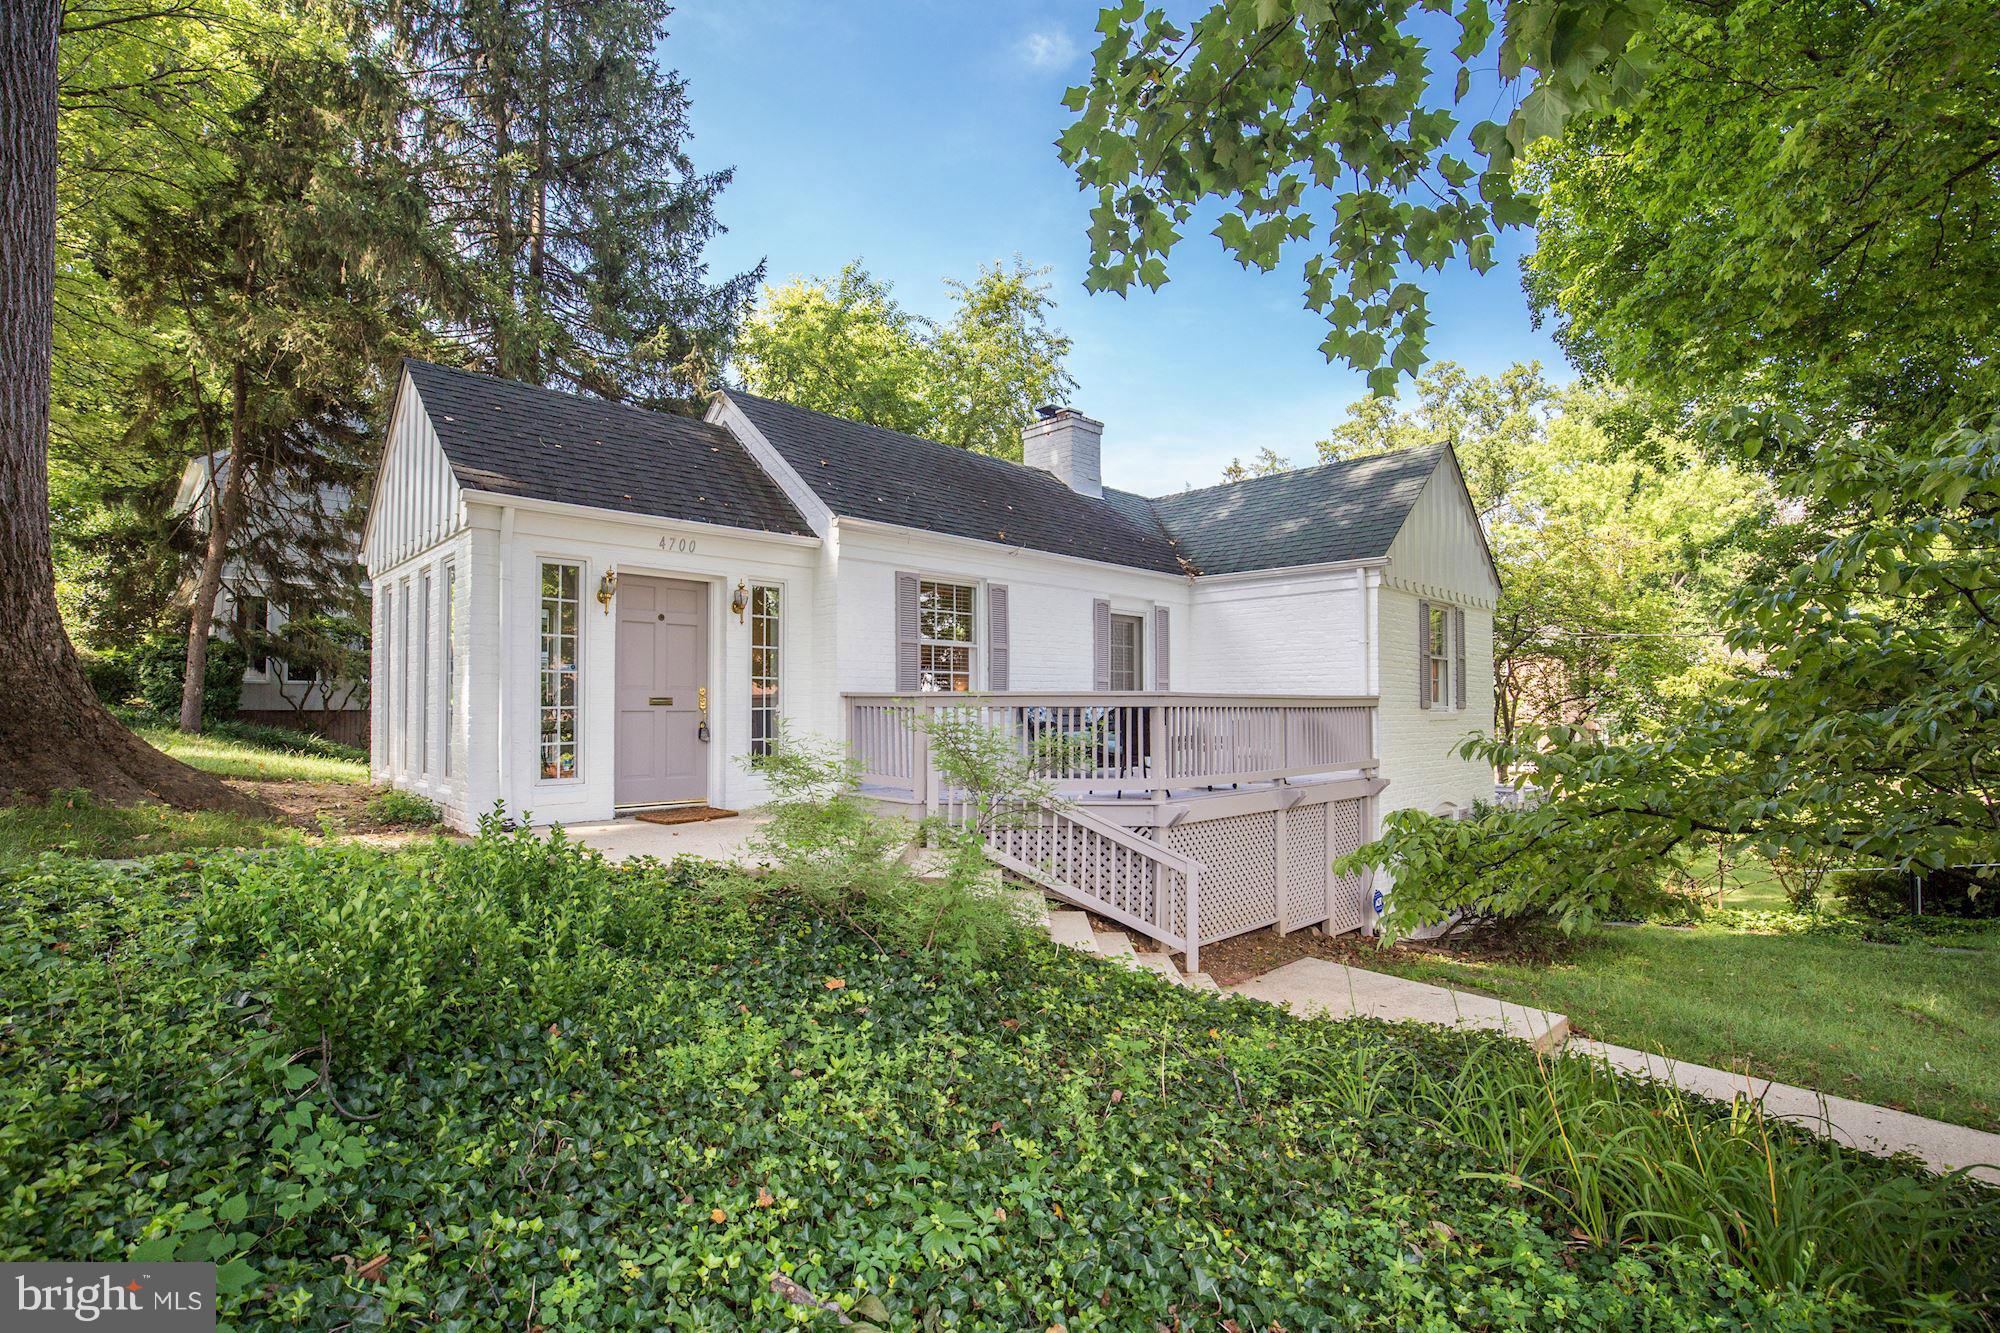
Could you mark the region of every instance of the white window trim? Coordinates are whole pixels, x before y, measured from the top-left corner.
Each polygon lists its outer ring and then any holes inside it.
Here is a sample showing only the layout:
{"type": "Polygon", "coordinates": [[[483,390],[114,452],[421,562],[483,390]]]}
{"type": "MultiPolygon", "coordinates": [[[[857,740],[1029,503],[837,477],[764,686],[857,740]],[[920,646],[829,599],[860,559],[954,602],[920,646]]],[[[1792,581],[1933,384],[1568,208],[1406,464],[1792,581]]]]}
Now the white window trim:
{"type": "MultiPolygon", "coordinates": [[[[264,601],[265,610],[263,630],[268,633],[272,627],[270,623],[272,610],[268,597],[261,593],[233,589],[230,594],[231,607],[230,622],[232,628],[237,626],[242,603],[248,600],[255,599],[264,601]]],[[[247,683],[270,683],[273,674],[268,669],[270,656],[267,652],[264,669],[246,664],[244,678],[247,683]]]]}
{"type": "Polygon", "coordinates": [[[439,571],[442,594],[441,652],[443,657],[442,738],[441,770],[444,778],[452,779],[455,769],[453,755],[458,697],[456,657],[457,637],[455,618],[458,567],[456,559],[447,559],[441,562],[439,571]]]}
{"type": "Polygon", "coordinates": [[[1448,604],[1434,601],[1428,604],[1432,623],[1425,625],[1426,641],[1425,669],[1431,674],[1431,706],[1433,710],[1453,711],[1455,707],[1454,686],[1453,608],[1448,604]],[[1442,648],[1432,646],[1437,640],[1433,632],[1442,617],[1442,648]]]}
{"type": "Polygon", "coordinates": [[[532,746],[531,760],[534,786],[556,788],[582,785],[587,781],[585,733],[583,723],[585,637],[589,622],[585,608],[592,599],[589,591],[589,560],[570,555],[537,553],[534,558],[535,570],[531,586],[536,613],[529,623],[533,626],[535,678],[530,696],[535,717],[529,736],[532,746]],[[575,772],[569,777],[542,777],[541,682],[542,669],[540,651],[543,566],[551,564],[573,566],[577,571],[577,638],[574,667],[576,685],[573,705],[576,749],[575,772]]]}
{"type": "Polygon", "coordinates": [[[921,689],[923,648],[927,646],[963,647],[968,651],[967,694],[982,691],[985,681],[982,645],[990,640],[990,628],[986,623],[989,599],[985,591],[988,580],[961,574],[934,573],[918,571],[918,665],[920,693],[951,694],[951,690],[925,691],[921,689]],[[968,588],[973,593],[970,619],[973,638],[964,642],[929,639],[923,636],[921,598],[926,583],[968,588]]]}
{"type": "Polygon", "coordinates": [[[1111,606],[1111,641],[1107,648],[1111,655],[1113,679],[1111,693],[1139,693],[1149,689],[1147,666],[1149,656],[1147,640],[1151,632],[1152,618],[1150,611],[1122,610],[1114,600],[1111,606]],[[1136,639],[1134,643],[1133,684],[1129,689],[1121,689],[1116,682],[1116,650],[1118,629],[1121,622],[1136,623],[1136,639]]]}
{"type": "Polygon", "coordinates": [[[433,644],[432,617],[435,589],[434,568],[427,565],[418,572],[416,584],[421,593],[416,617],[420,630],[417,639],[420,668],[417,707],[418,736],[417,741],[417,772],[427,780],[431,772],[432,688],[429,668],[433,644]]]}
{"type": "MultiPolygon", "coordinates": [[[[776,624],[777,671],[775,677],[777,700],[774,721],[780,728],[787,717],[789,693],[787,679],[790,667],[788,627],[791,592],[788,582],[780,580],[751,580],[749,612],[750,634],[748,645],[749,667],[746,678],[751,687],[748,694],[750,731],[747,753],[756,754],[755,720],[757,708],[755,690],[754,660],[755,642],[755,597],[758,589],[767,588],[778,592],[779,607],[776,624]]],[[[773,744],[778,739],[774,731],[773,744]]]]}
{"type": "Polygon", "coordinates": [[[397,677],[395,692],[397,709],[394,731],[396,770],[407,777],[410,773],[408,748],[411,597],[411,579],[406,575],[399,582],[399,594],[396,605],[396,613],[399,618],[396,629],[397,677]]]}

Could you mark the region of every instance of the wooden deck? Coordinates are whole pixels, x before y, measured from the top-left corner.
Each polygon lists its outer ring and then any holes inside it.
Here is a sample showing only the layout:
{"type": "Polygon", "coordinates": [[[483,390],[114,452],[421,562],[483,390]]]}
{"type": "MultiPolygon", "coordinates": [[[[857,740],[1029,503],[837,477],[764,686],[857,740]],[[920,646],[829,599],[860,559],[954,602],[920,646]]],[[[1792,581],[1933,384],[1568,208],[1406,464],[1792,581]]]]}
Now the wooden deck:
{"type": "Polygon", "coordinates": [[[1376,701],[1373,697],[1235,696],[1156,692],[1063,694],[1008,692],[983,694],[847,695],[848,740],[867,792],[915,817],[964,818],[963,794],[952,791],[932,761],[929,736],[918,723],[924,711],[946,710],[1009,737],[1060,797],[1054,804],[1014,812],[986,835],[989,855],[1009,873],[1185,953],[1188,971],[1198,970],[1199,945],[1271,925],[1282,931],[1319,923],[1339,932],[1364,925],[1366,883],[1331,873],[1331,862],[1372,834],[1373,798],[1382,787],[1375,750],[1376,701]]]}

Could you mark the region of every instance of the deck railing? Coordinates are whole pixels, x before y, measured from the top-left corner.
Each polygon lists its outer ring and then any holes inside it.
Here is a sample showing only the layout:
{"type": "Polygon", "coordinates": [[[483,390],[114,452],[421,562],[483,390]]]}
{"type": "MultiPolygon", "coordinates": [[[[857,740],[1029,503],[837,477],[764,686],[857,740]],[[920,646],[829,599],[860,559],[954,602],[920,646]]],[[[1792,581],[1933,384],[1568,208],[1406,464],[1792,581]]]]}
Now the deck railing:
{"type": "Polygon", "coordinates": [[[1376,768],[1374,697],[1217,695],[1153,692],[1103,693],[1006,692],[982,694],[847,694],[848,741],[867,785],[937,807],[937,779],[928,758],[928,737],[917,723],[921,711],[953,710],[1011,738],[1059,793],[1076,794],[1139,790],[1155,792],[1277,780],[1297,776],[1376,768]]]}

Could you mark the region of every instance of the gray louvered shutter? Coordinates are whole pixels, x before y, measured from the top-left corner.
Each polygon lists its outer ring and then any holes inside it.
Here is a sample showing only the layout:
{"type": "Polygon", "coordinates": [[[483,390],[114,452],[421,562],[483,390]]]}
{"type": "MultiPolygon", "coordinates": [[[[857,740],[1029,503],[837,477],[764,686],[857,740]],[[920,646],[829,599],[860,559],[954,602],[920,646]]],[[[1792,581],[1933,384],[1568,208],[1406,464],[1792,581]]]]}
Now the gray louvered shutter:
{"type": "Polygon", "coordinates": [[[1420,708],[1429,709],[1432,705],[1430,682],[1430,653],[1429,630],[1431,605],[1429,601],[1420,599],[1417,604],[1418,690],[1420,708]]]}
{"type": "Polygon", "coordinates": [[[1462,711],[1466,708],[1467,681],[1464,610],[1455,606],[1451,611],[1454,654],[1454,701],[1456,709],[1462,711]]]}
{"type": "Polygon", "coordinates": [[[988,689],[994,691],[1006,691],[1010,689],[1010,657],[1008,588],[1003,585],[989,585],[987,590],[988,600],[988,689]]]}
{"type": "Polygon", "coordinates": [[[1093,626],[1093,689],[1098,692],[1108,692],[1111,687],[1111,613],[1109,600],[1097,599],[1093,604],[1092,622],[1093,626]]]}
{"type": "Polygon", "coordinates": [[[1170,690],[1170,639],[1169,608],[1156,605],[1154,615],[1154,642],[1153,649],[1155,690],[1163,692],[1170,690]]]}
{"type": "Polygon", "coordinates": [[[896,675],[896,690],[903,692],[916,692],[920,687],[918,577],[915,573],[899,572],[895,575],[896,675]]]}

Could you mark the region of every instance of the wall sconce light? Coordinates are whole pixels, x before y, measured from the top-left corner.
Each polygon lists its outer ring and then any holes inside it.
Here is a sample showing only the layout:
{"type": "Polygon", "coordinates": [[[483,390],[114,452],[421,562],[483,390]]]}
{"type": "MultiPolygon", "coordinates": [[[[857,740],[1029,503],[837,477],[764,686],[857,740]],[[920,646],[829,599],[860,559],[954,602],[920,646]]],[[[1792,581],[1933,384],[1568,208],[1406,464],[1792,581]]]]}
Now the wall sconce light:
{"type": "Polygon", "coordinates": [[[734,591],[731,604],[731,610],[738,616],[739,624],[743,622],[745,614],[749,601],[749,593],[746,581],[739,579],[739,583],[734,591]]]}
{"type": "Polygon", "coordinates": [[[618,584],[618,572],[614,566],[605,570],[595,597],[608,615],[618,584]]]}

